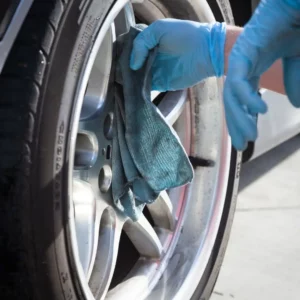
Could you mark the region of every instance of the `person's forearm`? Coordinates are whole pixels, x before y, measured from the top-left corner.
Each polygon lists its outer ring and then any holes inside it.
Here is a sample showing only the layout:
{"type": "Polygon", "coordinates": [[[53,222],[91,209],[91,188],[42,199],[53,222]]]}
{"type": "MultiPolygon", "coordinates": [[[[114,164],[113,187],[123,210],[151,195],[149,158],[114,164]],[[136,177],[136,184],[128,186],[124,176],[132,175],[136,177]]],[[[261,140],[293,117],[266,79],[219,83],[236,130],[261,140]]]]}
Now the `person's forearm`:
{"type": "MultiPolygon", "coordinates": [[[[284,83],[283,85],[282,67],[281,60],[277,60],[262,76],[260,82],[260,87],[268,89],[285,95],[284,83]]],[[[231,50],[238,36],[242,32],[243,28],[227,25],[226,32],[225,55],[225,74],[227,74],[228,64],[228,58],[231,50]]]]}

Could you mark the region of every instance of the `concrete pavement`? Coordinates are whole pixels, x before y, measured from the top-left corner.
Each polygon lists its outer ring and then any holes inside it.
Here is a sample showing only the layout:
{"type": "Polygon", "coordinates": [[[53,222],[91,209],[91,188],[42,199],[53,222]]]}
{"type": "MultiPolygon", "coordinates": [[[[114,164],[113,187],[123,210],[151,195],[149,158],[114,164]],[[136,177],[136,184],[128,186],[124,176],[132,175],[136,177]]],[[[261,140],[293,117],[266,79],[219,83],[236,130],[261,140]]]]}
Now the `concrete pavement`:
{"type": "Polygon", "coordinates": [[[300,137],[298,136],[251,162],[244,165],[242,169],[237,209],[232,230],[231,236],[221,272],[213,294],[211,300],[230,300],[234,299],[241,300],[280,300],[284,299],[295,300],[300,300],[300,137]]]}

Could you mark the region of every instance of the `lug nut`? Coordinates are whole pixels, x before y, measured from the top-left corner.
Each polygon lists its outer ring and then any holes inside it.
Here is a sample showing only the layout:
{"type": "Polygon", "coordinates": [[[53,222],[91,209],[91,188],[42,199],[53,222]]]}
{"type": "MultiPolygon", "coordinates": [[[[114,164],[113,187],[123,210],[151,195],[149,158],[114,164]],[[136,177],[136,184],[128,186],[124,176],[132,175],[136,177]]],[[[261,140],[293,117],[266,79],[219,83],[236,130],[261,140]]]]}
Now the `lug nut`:
{"type": "Polygon", "coordinates": [[[113,114],[111,111],[106,117],[104,121],[104,134],[107,139],[111,140],[113,137],[113,114]]]}
{"type": "Polygon", "coordinates": [[[108,165],[104,165],[102,169],[100,170],[99,179],[99,187],[101,192],[106,193],[109,189],[111,185],[112,179],[112,171],[110,166],[108,165]]]}

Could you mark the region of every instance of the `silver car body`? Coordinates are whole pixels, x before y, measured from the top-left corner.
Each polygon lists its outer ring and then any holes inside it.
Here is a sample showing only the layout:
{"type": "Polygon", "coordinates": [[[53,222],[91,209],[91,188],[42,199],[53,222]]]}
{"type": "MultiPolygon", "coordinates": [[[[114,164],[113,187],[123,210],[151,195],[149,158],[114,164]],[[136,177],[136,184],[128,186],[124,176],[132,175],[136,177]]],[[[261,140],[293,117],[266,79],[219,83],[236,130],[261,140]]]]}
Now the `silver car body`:
{"type": "Polygon", "coordinates": [[[258,120],[258,124],[259,134],[258,138],[255,143],[253,153],[251,157],[252,160],[257,157],[287,140],[296,135],[300,132],[300,110],[292,106],[287,97],[281,94],[268,90],[260,90],[263,100],[267,103],[268,107],[268,112],[264,115],[259,115],[258,120]]]}

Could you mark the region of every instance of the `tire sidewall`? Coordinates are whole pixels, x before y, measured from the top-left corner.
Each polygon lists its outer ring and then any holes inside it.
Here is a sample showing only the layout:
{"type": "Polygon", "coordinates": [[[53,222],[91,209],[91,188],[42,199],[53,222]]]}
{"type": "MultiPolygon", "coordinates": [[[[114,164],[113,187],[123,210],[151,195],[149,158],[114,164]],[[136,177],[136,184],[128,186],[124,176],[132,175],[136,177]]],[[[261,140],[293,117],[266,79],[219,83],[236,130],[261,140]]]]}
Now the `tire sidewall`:
{"type": "Polygon", "coordinates": [[[114,1],[98,0],[85,1],[84,6],[80,0],[75,0],[69,2],[60,23],[49,61],[42,94],[39,105],[39,120],[36,133],[38,142],[33,161],[33,172],[31,179],[30,213],[32,226],[32,240],[34,245],[33,260],[37,262],[34,275],[36,284],[37,299],[73,299],[86,299],[77,278],[72,256],[72,251],[68,250],[69,230],[69,222],[68,217],[70,198],[68,186],[70,180],[68,174],[71,162],[69,157],[70,135],[74,110],[76,105],[75,100],[76,91],[84,63],[96,35],[114,1]]]}

